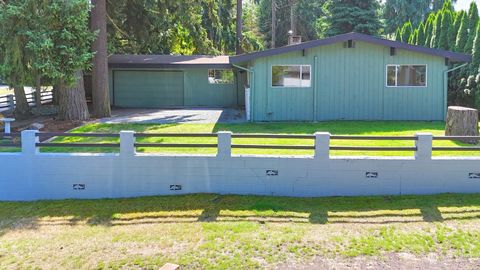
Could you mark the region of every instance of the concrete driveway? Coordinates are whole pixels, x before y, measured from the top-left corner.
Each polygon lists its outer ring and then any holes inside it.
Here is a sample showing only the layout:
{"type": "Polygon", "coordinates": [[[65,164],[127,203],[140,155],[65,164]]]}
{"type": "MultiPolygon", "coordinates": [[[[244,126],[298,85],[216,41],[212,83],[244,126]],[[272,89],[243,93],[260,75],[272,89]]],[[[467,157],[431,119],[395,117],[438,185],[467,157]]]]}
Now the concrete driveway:
{"type": "Polygon", "coordinates": [[[231,108],[214,108],[210,109],[202,108],[190,108],[186,109],[112,109],[112,117],[100,119],[100,123],[149,123],[160,124],[183,123],[238,123],[245,122],[245,111],[231,108]]]}

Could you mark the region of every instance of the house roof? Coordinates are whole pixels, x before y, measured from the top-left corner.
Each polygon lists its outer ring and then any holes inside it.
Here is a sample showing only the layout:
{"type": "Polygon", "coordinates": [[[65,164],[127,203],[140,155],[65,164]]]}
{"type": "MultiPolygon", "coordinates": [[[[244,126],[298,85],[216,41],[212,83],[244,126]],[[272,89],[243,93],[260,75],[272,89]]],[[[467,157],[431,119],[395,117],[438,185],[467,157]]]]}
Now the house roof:
{"type": "Polygon", "coordinates": [[[231,64],[229,62],[229,56],[217,56],[195,55],[186,56],[184,55],[111,55],[108,59],[109,67],[116,68],[176,68],[199,67],[231,68],[231,64]]]}
{"type": "Polygon", "coordinates": [[[364,34],[356,33],[352,32],[352,33],[343,34],[319,40],[310,41],[298,44],[292,45],[256,52],[239,55],[230,57],[230,63],[238,63],[247,61],[262,57],[266,57],[299,50],[303,50],[320,46],[343,42],[350,40],[362,41],[380,45],[422,53],[447,58],[452,62],[470,62],[472,58],[470,55],[437,49],[429,48],[421,46],[411,45],[406,43],[384,39],[364,34]]]}

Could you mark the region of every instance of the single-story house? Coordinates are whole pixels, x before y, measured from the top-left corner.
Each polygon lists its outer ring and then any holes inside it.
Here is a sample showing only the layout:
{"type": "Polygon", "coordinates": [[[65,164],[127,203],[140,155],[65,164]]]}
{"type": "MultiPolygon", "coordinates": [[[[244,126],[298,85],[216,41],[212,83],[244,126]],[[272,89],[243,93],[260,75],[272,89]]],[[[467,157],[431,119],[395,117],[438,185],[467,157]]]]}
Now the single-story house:
{"type": "Polygon", "coordinates": [[[444,120],[447,106],[447,77],[452,68],[471,61],[470,55],[412,45],[357,33],[349,33],[320,40],[311,41],[263,51],[234,56],[169,56],[161,55],[149,56],[113,55],[109,60],[112,104],[122,107],[195,107],[202,106],[228,107],[245,106],[245,88],[249,89],[247,93],[248,116],[253,121],[313,121],[336,120],[444,120]]]}

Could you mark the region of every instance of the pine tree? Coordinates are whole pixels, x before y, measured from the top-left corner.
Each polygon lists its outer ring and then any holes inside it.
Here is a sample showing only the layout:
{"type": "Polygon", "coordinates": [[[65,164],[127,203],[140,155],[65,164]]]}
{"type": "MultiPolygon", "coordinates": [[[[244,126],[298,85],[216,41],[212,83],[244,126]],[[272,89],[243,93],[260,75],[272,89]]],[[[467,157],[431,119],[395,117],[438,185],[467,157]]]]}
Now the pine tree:
{"type": "Polygon", "coordinates": [[[479,18],[478,12],[478,8],[475,2],[476,1],[472,1],[468,13],[469,28],[468,32],[469,32],[468,38],[464,50],[465,53],[471,53],[473,45],[474,40],[476,35],[476,28],[478,24],[479,18]]]}
{"type": "Polygon", "coordinates": [[[473,45],[472,54],[472,61],[470,65],[470,75],[476,75],[479,73],[480,61],[480,27],[477,26],[473,45]]]}
{"type": "Polygon", "coordinates": [[[430,43],[430,47],[433,48],[437,48],[438,46],[439,40],[440,38],[441,28],[442,14],[440,10],[439,12],[437,12],[435,20],[433,26],[432,30],[432,34],[430,43]]]}
{"type": "Polygon", "coordinates": [[[468,18],[466,14],[467,13],[463,13],[461,20],[460,27],[457,33],[456,39],[455,46],[454,50],[458,52],[463,52],[468,38],[468,27],[469,25],[468,18]]]}
{"type": "Polygon", "coordinates": [[[418,29],[415,29],[410,37],[409,41],[407,42],[410,44],[415,45],[417,41],[418,35],[418,29]]]}
{"type": "Polygon", "coordinates": [[[454,22],[449,29],[448,38],[448,42],[450,46],[449,46],[451,50],[454,50],[455,48],[457,34],[459,30],[464,12],[462,11],[459,13],[452,12],[452,14],[454,17],[454,22]]]}
{"type": "Polygon", "coordinates": [[[395,41],[399,41],[400,43],[402,40],[402,36],[400,27],[399,29],[398,27],[395,33],[395,41]]]}
{"type": "Polygon", "coordinates": [[[450,47],[449,40],[449,36],[450,30],[452,23],[452,12],[448,10],[443,10],[442,14],[443,13],[441,22],[440,35],[438,41],[437,48],[448,50],[450,47]]]}
{"type": "Polygon", "coordinates": [[[470,5],[468,13],[469,29],[475,29],[478,23],[479,19],[478,9],[477,5],[475,1],[472,1],[470,5]]]}
{"type": "Polygon", "coordinates": [[[435,15],[434,13],[430,13],[426,21],[425,28],[425,40],[423,44],[422,45],[426,47],[430,47],[431,37],[432,39],[433,28],[435,21],[436,16],[435,15]]]}
{"type": "Polygon", "coordinates": [[[413,33],[413,28],[411,23],[410,21],[406,23],[405,23],[402,28],[401,33],[401,38],[402,42],[407,43],[409,43],[411,40],[413,33]]]}
{"type": "Polygon", "coordinates": [[[377,35],[381,27],[381,23],[377,11],[379,8],[379,3],[375,0],[329,0],[327,7],[328,14],[321,24],[328,26],[327,35],[330,36],[351,32],[356,32],[373,35],[377,35]]]}
{"type": "Polygon", "coordinates": [[[451,0],[446,0],[443,4],[442,8],[442,12],[447,11],[454,12],[454,8],[452,3],[451,0]]]}
{"type": "Polygon", "coordinates": [[[423,46],[425,42],[425,27],[423,23],[424,22],[421,22],[417,30],[417,37],[415,43],[415,45],[418,45],[423,46]]]}
{"type": "Polygon", "coordinates": [[[396,28],[402,27],[405,22],[410,21],[412,22],[412,25],[416,26],[425,19],[428,14],[431,10],[430,8],[431,6],[429,1],[425,0],[385,0],[382,12],[382,15],[385,21],[385,29],[384,29],[387,34],[392,33],[396,30],[396,28]]]}

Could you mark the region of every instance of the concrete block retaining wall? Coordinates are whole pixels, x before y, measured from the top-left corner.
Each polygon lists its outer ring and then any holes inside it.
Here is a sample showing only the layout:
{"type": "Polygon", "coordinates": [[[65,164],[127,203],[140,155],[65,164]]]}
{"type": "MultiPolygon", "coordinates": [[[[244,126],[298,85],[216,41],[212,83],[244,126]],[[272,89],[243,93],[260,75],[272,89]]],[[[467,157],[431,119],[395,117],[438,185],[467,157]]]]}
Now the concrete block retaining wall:
{"type": "MultiPolygon", "coordinates": [[[[111,198],[156,195],[171,195],[195,193],[245,194],[308,197],[327,196],[429,194],[453,192],[458,193],[480,193],[480,162],[480,158],[431,158],[431,135],[417,141],[418,152],[416,157],[394,158],[328,157],[328,139],[317,138],[318,146],[314,157],[284,157],[232,156],[230,149],[231,138],[228,133],[219,133],[219,154],[215,156],[192,156],[180,155],[176,156],[135,154],[133,133],[121,132],[120,154],[64,154],[38,153],[35,146],[36,136],[28,131],[22,134],[22,153],[0,153],[0,162],[2,169],[0,176],[0,200],[25,200],[83,198],[111,198]]],[[[329,135],[322,133],[319,137],[329,135]]]]}

